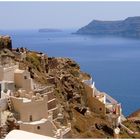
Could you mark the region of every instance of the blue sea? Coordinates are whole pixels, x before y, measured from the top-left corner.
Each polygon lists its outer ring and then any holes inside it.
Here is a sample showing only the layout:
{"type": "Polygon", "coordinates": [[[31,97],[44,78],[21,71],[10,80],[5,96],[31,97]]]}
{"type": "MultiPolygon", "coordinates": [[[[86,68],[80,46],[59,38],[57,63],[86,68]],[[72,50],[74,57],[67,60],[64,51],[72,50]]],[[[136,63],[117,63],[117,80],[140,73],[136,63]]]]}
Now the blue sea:
{"type": "Polygon", "coordinates": [[[81,35],[71,34],[76,31],[72,30],[64,30],[63,32],[41,33],[36,30],[15,30],[13,31],[0,31],[0,34],[9,34],[12,38],[12,43],[14,48],[19,47],[25,47],[31,50],[41,51],[48,54],[49,56],[60,57],[68,57],[73,59],[78,62],[82,70],[92,75],[94,82],[95,80],[95,85],[99,90],[107,93],[119,101],[122,105],[123,109],[123,113],[127,116],[133,112],[140,108],[140,39],[125,38],[119,37],[112,37],[81,35]]]}

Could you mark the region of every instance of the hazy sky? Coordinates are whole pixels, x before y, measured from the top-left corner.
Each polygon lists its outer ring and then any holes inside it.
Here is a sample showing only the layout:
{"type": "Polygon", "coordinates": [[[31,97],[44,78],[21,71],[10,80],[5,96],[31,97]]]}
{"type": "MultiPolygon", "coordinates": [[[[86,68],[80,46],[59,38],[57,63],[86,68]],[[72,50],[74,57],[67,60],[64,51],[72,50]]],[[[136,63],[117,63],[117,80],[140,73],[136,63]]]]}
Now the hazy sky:
{"type": "Polygon", "coordinates": [[[116,20],[123,19],[129,16],[140,16],[140,2],[49,2],[45,1],[47,2],[0,2],[0,29],[20,29],[31,28],[63,28],[78,28],[83,26],[87,24],[94,19],[105,20],[116,20]]]}

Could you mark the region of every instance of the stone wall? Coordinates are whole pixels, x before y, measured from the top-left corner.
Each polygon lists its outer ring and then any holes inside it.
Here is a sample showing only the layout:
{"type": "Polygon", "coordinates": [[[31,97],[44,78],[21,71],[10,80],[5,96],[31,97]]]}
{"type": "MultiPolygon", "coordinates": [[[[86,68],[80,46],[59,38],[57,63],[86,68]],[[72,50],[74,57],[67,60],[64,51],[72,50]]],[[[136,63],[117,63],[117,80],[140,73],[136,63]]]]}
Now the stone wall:
{"type": "Polygon", "coordinates": [[[68,131],[67,133],[63,135],[63,139],[70,138],[72,138],[72,131],[68,131]]]}
{"type": "Polygon", "coordinates": [[[0,66],[0,81],[4,80],[5,81],[14,81],[14,72],[17,68],[18,70],[18,65],[9,66],[11,65],[7,66],[8,67],[4,66],[6,67],[0,66]]]}
{"type": "Polygon", "coordinates": [[[52,101],[48,102],[48,110],[55,108],[56,108],[56,100],[54,98],[52,101]]]}
{"type": "Polygon", "coordinates": [[[7,103],[7,99],[0,99],[0,110],[3,111],[7,109],[8,107],[7,103]]]}
{"type": "Polygon", "coordinates": [[[92,98],[90,99],[92,100],[89,100],[90,107],[92,110],[93,111],[99,114],[104,115],[106,114],[106,109],[105,104],[100,101],[94,97],[92,98]]]}
{"type": "Polygon", "coordinates": [[[0,81],[0,89],[1,91],[0,98],[5,98],[4,93],[5,92],[7,92],[9,90],[13,92],[14,90],[15,92],[15,85],[13,81],[0,81]]]}
{"type": "Polygon", "coordinates": [[[99,114],[105,115],[106,113],[106,111],[105,104],[99,100],[100,99],[95,98],[94,93],[94,89],[89,86],[85,84],[86,98],[88,107],[93,111],[99,114]]]}
{"type": "Polygon", "coordinates": [[[50,121],[49,120],[43,121],[40,120],[40,122],[28,123],[21,123],[20,126],[20,130],[22,130],[35,133],[37,134],[46,135],[44,136],[49,136],[53,137],[54,136],[54,132],[56,129],[53,123],[50,121]]]}
{"type": "Polygon", "coordinates": [[[84,94],[84,99],[86,104],[89,106],[89,104],[88,100],[93,97],[93,89],[89,86],[86,84],[84,84],[86,94],[84,94]]]}
{"type": "Polygon", "coordinates": [[[44,98],[38,99],[37,100],[33,98],[30,100],[31,99],[17,98],[12,96],[10,97],[14,110],[19,113],[20,117],[20,120],[23,121],[28,122],[35,121],[39,120],[43,118],[47,118],[48,116],[48,111],[47,100],[47,96],[42,97],[44,98]]]}
{"type": "Polygon", "coordinates": [[[17,69],[14,74],[14,81],[17,88],[21,88],[25,90],[30,91],[33,89],[33,82],[31,78],[30,77],[30,73],[29,72],[25,70],[21,70],[17,69]]]}
{"type": "Polygon", "coordinates": [[[48,96],[48,101],[54,99],[55,98],[54,91],[51,91],[44,94],[48,96]]]}

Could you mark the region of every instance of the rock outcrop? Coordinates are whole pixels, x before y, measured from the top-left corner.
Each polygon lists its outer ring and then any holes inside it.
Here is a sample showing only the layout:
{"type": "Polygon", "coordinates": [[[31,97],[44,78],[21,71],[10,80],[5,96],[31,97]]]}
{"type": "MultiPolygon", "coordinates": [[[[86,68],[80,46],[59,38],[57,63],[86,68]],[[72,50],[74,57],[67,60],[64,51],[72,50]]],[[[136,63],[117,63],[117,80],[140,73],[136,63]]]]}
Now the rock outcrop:
{"type": "Polygon", "coordinates": [[[116,21],[106,21],[94,20],[87,25],[79,29],[76,33],[78,34],[82,34],[99,35],[113,35],[117,36],[132,37],[140,37],[140,16],[136,17],[129,17],[124,20],[116,21]]]}
{"type": "Polygon", "coordinates": [[[11,36],[0,36],[0,50],[5,49],[3,48],[8,48],[6,49],[12,50],[12,41],[10,37],[11,36]]]}

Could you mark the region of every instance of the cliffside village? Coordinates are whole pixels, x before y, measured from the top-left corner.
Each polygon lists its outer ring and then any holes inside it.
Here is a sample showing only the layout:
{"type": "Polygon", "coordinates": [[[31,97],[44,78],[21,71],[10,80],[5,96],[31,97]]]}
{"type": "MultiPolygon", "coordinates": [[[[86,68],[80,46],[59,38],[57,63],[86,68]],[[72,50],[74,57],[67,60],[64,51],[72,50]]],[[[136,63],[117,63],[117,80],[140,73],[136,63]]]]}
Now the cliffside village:
{"type": "MultiPolygon", "coordinates": [[[[33,79],[28,69],[23,69],[25,70],[19,68],[19,63],[14,61],[11,56],[4,54],[0,54],[0,114],[0,138],[4,138],[11,130],[16,129],[20,132],[20,130],[38,134],[55,138],[71,138],[71,123],[69,122],[64,127],[63,123],[63,113],[60,105],[57,104],[56,98],[54,92],[54,85],[43,86],[37,83],[33,79]]],[[[90,115],[90,112],[93,111],[97,113],[108,117],[114,126],[114,137],[117,138],[120,132],[119,125],[120,125],[130,133],[135,133],[130,130],[125,126],[121,122],[125,120],[125,118],[122,113],[121,104],[117,102],[117,101],[107,94],[103,92],[98,91],[95,86],[95,82],[92,82],[92,78],[88,79],[84,79],[80,82],[83,82],[85,86],[88,106],[85,115],[90,115]]],[[[23,48],[21,49],[12,49],[11,44],[11,38],[8,36],[0,36],[0,49],[6,48],[10,49],[16,57],[22,61],[26,58],[27,50],[23,48]]],[[[38,53],[38,55],[41,59],[43,64],[44,59],[46,59],[45,54],[38,53]]]]}

